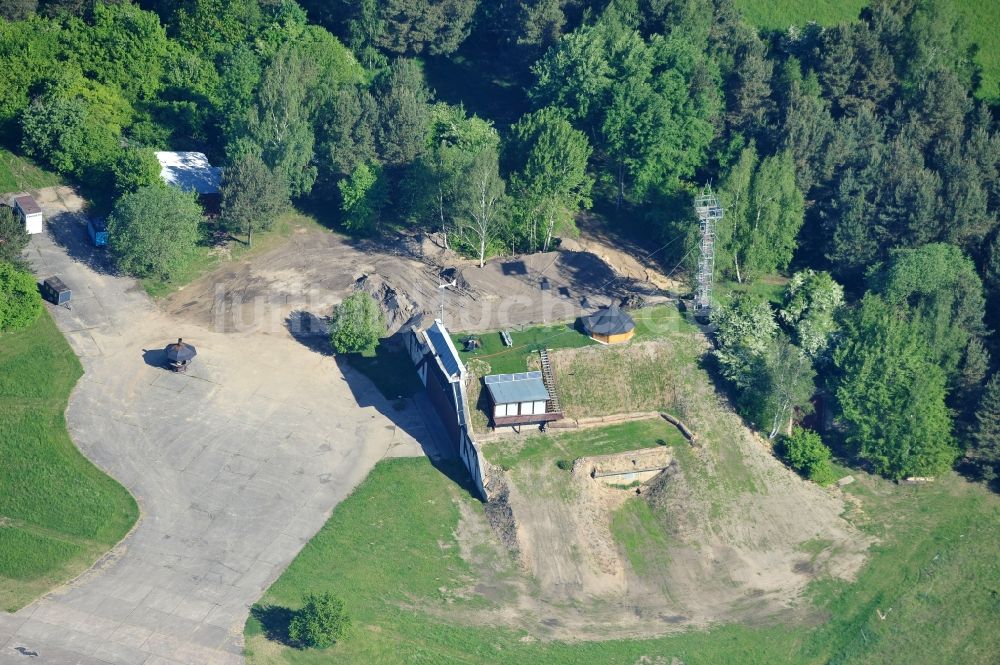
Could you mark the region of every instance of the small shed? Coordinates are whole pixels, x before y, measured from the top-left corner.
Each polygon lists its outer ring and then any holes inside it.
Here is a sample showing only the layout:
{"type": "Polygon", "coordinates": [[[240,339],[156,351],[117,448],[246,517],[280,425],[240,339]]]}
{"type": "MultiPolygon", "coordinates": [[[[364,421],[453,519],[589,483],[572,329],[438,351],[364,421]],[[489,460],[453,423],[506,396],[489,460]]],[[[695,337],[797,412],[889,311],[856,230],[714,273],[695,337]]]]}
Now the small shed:
{"type": "Polygon", "coordinates": [[[43,232],[43,214],[40,207],[33,197],[29,194],[22,194],[14,197],[13,202],[13,207],[15,212],[24,224],[28,234],[37,234],[43,232]]]}
{"type": "Polygon", "coordinates": [[[44,299],[56,305],[67,305],[72,298],[72,292],[59,277],[55,276],[43,280],[40,290],[44,299]]]}
{"type": "Polygon", "coordinates": [[[188,151],[184,152],[162,151],[155,153],[161,168],[160,176],[166,184],[188,191],[195,191],[203,207],[210,212],[218,212],[221,201],[220,197],[221,171],[220,167],[213,167],[204,153],[188,151]]]}
{"type": "Polygon", "coordinates": [[[108,245],[108,233],[106,220],[102,218],[90,218],[88,221],[88,233],[93,243],[97,247],[103,247],[108,245]]]}
{"type": "Polygon", "coordinates": [[[556,412],[547,412],[547,406],[550,396],[544,382],[540,370],[522,373],[491,375],[484,378],[485,385],[491,402],[491,416],[494,426],[512,426],[528,424],[537,424],[560,419],[563,414],[556,412]]]}
{"type": "Polygon", "coordinates": [[[627,341],[633,337],[635,324],[632,318],[620,308],[616,301],[608,306],[600,309],[592,315],[583,317],[582,321],[584,329],[590,337],[602,343],[609,344],[621,343],[627,341]]]}

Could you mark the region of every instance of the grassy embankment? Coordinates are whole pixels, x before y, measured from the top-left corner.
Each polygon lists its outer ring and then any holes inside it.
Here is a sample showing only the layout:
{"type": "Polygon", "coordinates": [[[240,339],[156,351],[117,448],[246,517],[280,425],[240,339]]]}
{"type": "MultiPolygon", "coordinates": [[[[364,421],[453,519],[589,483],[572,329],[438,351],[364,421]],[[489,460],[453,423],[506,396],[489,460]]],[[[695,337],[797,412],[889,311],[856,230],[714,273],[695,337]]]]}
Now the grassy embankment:
{"type": "MultiPolygon", "coordinates": [[[[462,622],[462,608],[480,609],[491,604],[485,597],[457,592],[475,586],[476,572],[461,558],[456,537],[461,505],[479,512],[477,503],[423,459],[400,459],[379,463],[265,595],[246,627],[249,663],[373,663],[622,664],[679,660],[687,665],[956,662],[989,664],[1000,646],[1000,566],[994,554],[1000,545],[1000,499],[951,475],[925,487],[900,487],[865,475],[847,489],[861,504],[854,520],[882,539],[855,583],[821,581],[811,586],[808,601],[828,618],[815,626],[724,626],[651,640],[561,643],[529,640],[522,631],[462,622]],[[355,621],[353,633],[329,651],[298,650],[265,638],[264,632],[280,638],[288,622],[287,608],[298,608],[305,591],[331,591],[344,599],[355,621]]],[[[660,564],[650,556],[650,538],[669,544],[645,503],[631,499],[615,518],[614,530],[633,566],[660,564]]],[[[640,433],[625,426],[603,444],[579,440],[579,448],[567,441],[573,454],[635,447],[640,433]]]]}
{"type": "Polygon", "coordinates": [[[4,148],[0,147],[0,193],[11,193],[63,184],[59,176],[41,169],[28,159],[15,154],[4,148]]]}
{"type": "MultiPolygon", "coordinates": [[[[764,29],[784,30],[793,24],[801,26],[810,21],[825,25],[831,25],[856,19],[861,9],[869,3],[863,0],[737,0],[736,5],[750,23],[764,29]]],[[[983,72],[982,81],[976,97],[993,102],[1000,101],[1000,40],[996,39],[1000,24],[1000,4],[992,0],[952,0],[953,6],[961,21],[966,43],[978,45],[977,61],[983,72]]]]}
{"type": "Polygon", "coordinates": [[[0,515],[0,609],[13,611],[55,586],[82,572],[126,534],[138,517],[137,504],[128,492],[82,456],[67,434],[64,413],[70,391],[83,372],[79,362],[46,312],[27,330],[0,334],[0,515]]]}
{"type": "MultiPolygon", "coordinates": [[[[675,657],[686,665],[740,663],[792,664],[953,662],[988,663],[1000,647],[1000,564],[994,555],[1000,544],[1000,498],[951,475],[925,486],[898,486],[854,471],[858,481],[844,490],[858,501],[848,518],[864,531],[881,539],[854,583],[822,579],[812,584],[805,600],[827,620],[811,625],[727,625],[650,640],[560,643],[535,640],[520,630],[479,625],[463,619],[463,608],[478,610],[499,602],[475,593],[476,572],[461,555],[457,536],[460,511],[482,517],[478,503],[422,458],[382,462],[345,502],[267,593],[246,628],[250,663],[322,663],[333,657],[343,663],[600,663],[671,662],[675,657]],[[356,622],[350,638],[327,652],[294,649],[279,642],[291,610],[299,607],[303,592],[328,590],[344,598],[356,622]]],[[[703,469],[672,428],[662,421],[646,421],[549,437],[528,437],[512,448],[509,442],[490,443],[485,454],[507,467],[549,466],[558,474],[561,461],[669,442],[700,490],[731,499],[734,492],[751,491],[738,457],[728,453],[736,416],[714,425],[694,408],[691,417],[716,454],[710,469],[703,469]]],[[[631,499],[613,517],[612,532],[636,572],[669,562],[671,537],[645,500],[631,499]]],[[[676,354],[662,362],[686,368],[700,386],[710,384],[696,364],[700,348],[683,319],[665,307],[638,315],[663,317],[662,325],[648,327],[638,340],[667,339],[676,354]]],[[[581,400],[582,408],[598,408],[581,400]]]]}

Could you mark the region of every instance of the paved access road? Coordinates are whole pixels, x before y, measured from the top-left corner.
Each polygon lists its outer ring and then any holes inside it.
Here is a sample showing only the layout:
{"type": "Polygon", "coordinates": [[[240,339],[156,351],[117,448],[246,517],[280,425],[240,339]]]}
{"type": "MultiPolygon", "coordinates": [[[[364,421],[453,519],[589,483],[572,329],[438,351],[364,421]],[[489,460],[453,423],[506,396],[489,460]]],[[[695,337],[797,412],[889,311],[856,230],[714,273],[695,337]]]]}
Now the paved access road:
{"type": "Polygon", "coordinates": [[[333,359],[310,350],[283,330],[238,334],[220,334],[164,315],[132,279],[109,274],[85,239],[80,200],[67,188],[41,191],[40,201],[49,221],[48,233],[33,237],[29,257],[39,277],[58,275],[73,289],[72,309],[48,309],[82,361],[86,372],[72,394],[66,415],[70,434],[83,453],[127,487],[139,501],[142,515],[134,531],[98,565],[79,579],[12,615],[0,613],[0,663],[59,664],[214,664],[242,662],[242,630],[250,607],[323,523],[334,506],[385,456],[422,454],[421,445],[440,437],[440,426],[415,405],[395,412],[369,383],[354,376],[349,383],[333,359]],[[188,375],[175,375],[155,365],[158,350],[180,336],[197,346],[199,355],[188,375]]]}

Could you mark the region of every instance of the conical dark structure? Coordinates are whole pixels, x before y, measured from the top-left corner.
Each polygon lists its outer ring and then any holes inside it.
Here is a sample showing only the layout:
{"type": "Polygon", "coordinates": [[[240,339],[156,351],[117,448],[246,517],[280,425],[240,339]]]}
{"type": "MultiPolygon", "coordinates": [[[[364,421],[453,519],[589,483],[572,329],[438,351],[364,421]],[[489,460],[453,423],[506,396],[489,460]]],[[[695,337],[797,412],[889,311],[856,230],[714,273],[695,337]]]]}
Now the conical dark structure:
{"type": "Polygon", "coordinates": [[[197,354],[195,347],[189,343],[184,343],[182,338],[178,338],[178,342],[167,345],[164,350],[168,361],[171,367],[175,371],[184,371],[197,354]]]}
{"type": "Polygon", "coordinates": [[[613,302],[608,306],[600,309],[592,315],[583,317],[582,321],[585,330],[593,339],[608,344],[624,342],[630,339],[634,334],[635,323],[631,317],[621,309],[617,302],[613,302]]]}

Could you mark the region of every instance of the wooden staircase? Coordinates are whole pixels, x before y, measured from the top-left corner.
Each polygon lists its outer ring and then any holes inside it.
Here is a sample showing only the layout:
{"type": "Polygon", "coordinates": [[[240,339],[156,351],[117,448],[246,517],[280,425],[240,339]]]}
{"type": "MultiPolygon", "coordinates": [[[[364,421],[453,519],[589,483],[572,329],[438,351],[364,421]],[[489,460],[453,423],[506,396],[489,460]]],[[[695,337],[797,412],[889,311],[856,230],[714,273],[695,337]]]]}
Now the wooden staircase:
{"type": "Polygon", "coordinates": [[[546,349],[539,349],[540,360],[543,383],[549,395],[549,399],[546,404],[546,413],[562,413],[561,407],[556,389],[554,378],[548,353],[546,349]]]}

